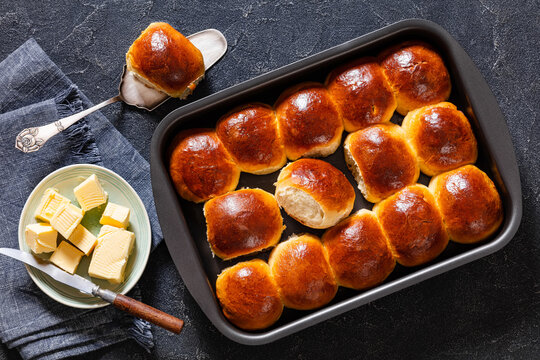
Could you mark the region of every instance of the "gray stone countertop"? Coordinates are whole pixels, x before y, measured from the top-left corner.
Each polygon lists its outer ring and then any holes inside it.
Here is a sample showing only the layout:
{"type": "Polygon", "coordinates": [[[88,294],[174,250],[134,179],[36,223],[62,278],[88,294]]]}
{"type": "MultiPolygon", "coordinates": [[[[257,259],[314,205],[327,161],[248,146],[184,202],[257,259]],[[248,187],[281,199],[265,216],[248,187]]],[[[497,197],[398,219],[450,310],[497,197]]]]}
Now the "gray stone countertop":
{"type": "MultiPolygon", "coordinates": [[[[494,254],[386,297],[268,345],[253,347],[236,344],[218,333],[189,295],[181,302],[175,294],[187,292],[163,243],[153,254],[140,282],[145,302],[186,319],[190,325],[182,334],[182,339],[154,327],[156,347],[149,355],[129,341],[84,357],[100,359],[144,359],[148,358],[223,359],[309,359],[318,358],[341,359],[531,359],[540,357],[540,209],[540,126],[539,122],[540,86],[540,1],[470,0],[446,1],[233,1],[141,1],[137,0],[25,1],[3,0],[0,4],[0,60],[4,58],[30,37],[34,37],[48,54],[91,100],[97,103],[115,94],[123,63],[123,54],[142,29],[152,21],[167,21],[188,34],[207,28],[216,28],[224,33],[229,43],[228,53],[208,74],[188,102],[192,101],[400,20],[408,18],[429,19],[443,26],[466,50],[485,77],[506,117],[520,168],[524,202],[523,221],[515,238],[504,248],[494,254]],[[154,281],[158,274],[171,280],[165,284],[154,281]]],[[[151,114],[119,103],[106,108],[102,111],[148,160],[152,132],[165,114],[186,103],[173,99],[151,114]],[[138,119],[137,125],[123,122],[123,116],[129,113],[138,119]]],[[[0,359],[18,359],[17,352],[0,347],[0,359]]]]}

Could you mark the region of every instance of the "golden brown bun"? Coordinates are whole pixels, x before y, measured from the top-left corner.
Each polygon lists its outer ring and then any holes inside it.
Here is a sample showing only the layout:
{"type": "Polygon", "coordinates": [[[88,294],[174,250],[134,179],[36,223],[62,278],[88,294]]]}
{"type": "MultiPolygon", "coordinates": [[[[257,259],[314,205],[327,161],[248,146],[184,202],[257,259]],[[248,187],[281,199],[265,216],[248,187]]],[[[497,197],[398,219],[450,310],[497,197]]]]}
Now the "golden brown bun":
{"type": "Polygon", "coordinates": [[[410,111],[420,107],[436,103],[447,100],[451,91],[451,85],[450,76],[446,67],[440,55],[428,44],[421,42],[407,42],[384,51],[379,57],[384,73],[396,95],[398,113],[405,115],[410,111]]]}
{"type": "Polygon", "coordinates": [[[319,229],[327,228],[334,225],[349,214],[353,209],[355,197],[354,189],[343,173],[327,162],[316,159],[301,159],[291,163],[282,169],[275,184],[276,188],[275,196],[280,206],[292,217],[306,226],[319,229]]]}
{"type": "Polygon", "coordinates": [[[301,310],[309,310],[323,306],[333,299],[337,291],[337,285],[327,259],[327,254],[320,241],[316,236],[305,234],[298,237],[294,236],[278,245],[272,252],[268,262],[273,277],[278,287],[283,302],[286,307],[301,310]]]}
{"type": "Polygon", "coordinates": [[[215,133],[212,129],[191,129],[183,131],[176,136],[172,143],[169,170],[171,177],[178,192],[184,199],[196,202],[202,202],[235,189],[239,181],[240,171],[227,152],[215,133]]]}
{"type": "Polygon", "coordinates": [[[358,182],[358,186],[366,200],[374,203],[379,201],[406,186],[415,183],[419,176],[419,169],[415,152],[404,138],[402,128],[390,123],[375,125],[353,133],[349,134],[344,143],[345,158],[348,166],[358,182]]]}
{"type": "Polygon", "coordinates": [[[279,241],[284,228],[281,213],[277,203],[273,195],[259,189],[242,189],[213,198],[205,203],[204,210],[207,226],[207,237],[211,248],[215,255],[225,260],[262,250],[276,245],[279,241]]]}
{"type": "Polygon", "coordinates": [[[414,266],[426,263],[437,257],[447,246],[449,239],[443,224],[442,217],[434,198],[425,185],[416,184],[405,188],[388,198],[375,205],[373,209],[377,216],[389,241],[393,253],[399,263],[405,266],[414,266]]]}
{"type": "Polygon", "coordinates": [[[403,121],[402,127],[410,143],[416,151],[419,162],[420,170],[430,177],[439,173],[457,168],[464,165],[476,162],[477,156],[477,143],[469,122],[463,113],[457,109],[455,105],[447,102],[437,104],[424,107],[409,112],[403,121]]]}
{"type": "Polygon", "coordinates": [[[150,24],[133,43],[126,54],[126,59],[128,70],[133,72],[143,83],[165,93],[170,96],[183,98],[190,94],[204,75],[205,69],[202,54],[189,40],[167,23],[160,22],[150,24]]]}
{"type": "Polygon", "coordinates": [[[459,243],[474,243],[485,239],[494,233],[499,227],[503,219],[503,212],[501,199],[495,185],[485,173],[473,165],[467,165],[457,169],[443,173],[432,178],[429,185],[430,190],[434,195],[443,217],[449,235],[452,240],[459,243]]]}
{"type": "Polygon", "coordinates": [[[372,58],[363,58],[348,64],[341,66],[330,73],[326,81],[328,90],[341,113],[343,120],[345,131],[352,132],[361,129],[373,124],[389,122],[396,108],[397,103],[393,92],[385,77],[379,64],[372,58]]]}
{"type": "Polygon", "coordinates": [[[309,82],[297,85],[285,91],[278,100],[275,105],[280,135],[283,140],[287,157],[291,160],[295,160],[301,157],[322,157],[332,154],[339,146],[343,129],[342,121],[338,110],[323,84],[309,82]]]}
{"type": "Polygon", "coordinates": [[[253,330],[262,329],[272,325],[278,320],[282,313],[283,309],[283,305],[277,287],[272,278],[269,267],[264,261],[258,259],[245,262],[241,262],[232,267],[225,269],[218,277],[216,283],[216,294],[221,304],[224,315],[228,319],[234,324],[239,327],[246,330],[253,330]]]}
{"type": "Polygon", "coordinates": [[[267,174],[275,171],[284,166],[287,160],[283,144],[279,136],[275,113],[271,107],[267,105],[258,103],[244,105],[232,111],[228,114],[222,117],[216,126],[216,132],[222,142],[242,171],[257,174],[267,174]]]}
{"type": "Polygon", "coordinates": [[[339,285],[359,290],[372,287],[382,282],[393,270],[395,266],[395,260],[388,246],[386,238],[376,216],[370,211],[363,209],[347,218],[325,232],[322,238],[323,244],[329,256],[329,262],[339,285]]]}

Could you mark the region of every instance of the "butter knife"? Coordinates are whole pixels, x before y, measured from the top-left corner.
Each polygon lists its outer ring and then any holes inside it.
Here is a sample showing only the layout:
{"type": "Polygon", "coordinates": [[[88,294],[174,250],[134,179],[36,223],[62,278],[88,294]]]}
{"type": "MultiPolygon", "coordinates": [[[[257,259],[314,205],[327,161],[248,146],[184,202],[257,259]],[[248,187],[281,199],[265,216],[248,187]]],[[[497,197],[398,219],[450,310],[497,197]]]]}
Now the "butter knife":
{"type": "Polygon", "coordinates": [[[31,254],[20,250],[9,248],[0,248],[0,254],[16,259],[37,269],[47,274],[57,281],[76,289],[83,293],[98,297],[111,304],[117,308],[139,318],[146,320],[171,332],[178,334],[181,332],[184,322],[180,319],[159,310],[129,297],[100,287],[92,282],[76,274],[72,275],[62,270],[51,263],[34,256],[31,254]]]}

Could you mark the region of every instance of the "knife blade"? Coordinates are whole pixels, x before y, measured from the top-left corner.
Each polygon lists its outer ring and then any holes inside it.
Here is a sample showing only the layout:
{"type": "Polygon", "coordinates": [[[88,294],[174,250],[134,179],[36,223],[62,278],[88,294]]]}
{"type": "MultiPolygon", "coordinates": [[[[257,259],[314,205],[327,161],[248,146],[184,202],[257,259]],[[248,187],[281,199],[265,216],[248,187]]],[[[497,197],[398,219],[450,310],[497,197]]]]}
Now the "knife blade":
{"type": "Polygon", "coordinates": [[[84,278],[76,274],[72,275],[62,270],[49,262],[32,255],[32,254],[20,250],[9,248],[0,248],[0,253],[23,262],[47,274],[57,281],[67,285],[87,294],[95,296],[94,292],[99,286],[84,278]]]}
{"type": "Polygon", "coordinates": [[[171,315],[124,295],[116,293],[107,289],[103,289],[89,280],[82,277],[76,274],[70,274],[66,272],[47,261],[39,258],[31,254],[20,250],[9,248],[0,248],[0,254],[13,258],[33,267],[47,274],[57,281],[76,289],[83,293],[98,297],[113,305],[117,308],[121,310],[148,321],[176,334],[180,333],[183,327],[183,321],[171,315]]]}

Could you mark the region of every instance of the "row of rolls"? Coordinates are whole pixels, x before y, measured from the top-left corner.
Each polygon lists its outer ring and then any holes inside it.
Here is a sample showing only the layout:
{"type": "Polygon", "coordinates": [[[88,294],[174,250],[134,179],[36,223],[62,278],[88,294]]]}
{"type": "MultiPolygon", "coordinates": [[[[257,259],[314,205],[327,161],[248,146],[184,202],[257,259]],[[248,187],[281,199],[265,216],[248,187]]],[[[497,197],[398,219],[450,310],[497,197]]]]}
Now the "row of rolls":
{"type": "Polygon", "coordinates": [[[393,270],[396,262],[404,266],[416,266],[431,261],[443,251],[450,240],[461,243],[473,243],[484,240],[494,233],[503,221],[502,201],[491,179],[474,165],[478,156],[476,139],[466,116],[447,100],[451,89],[449,74],[440,55],[426,43],[408,42],[386,50],[376,58],[363,58],[334,69],[323,84],[310,82],[297,85],[283,92],[273,107],[259,103],[251,103],[234,109],[220,118],[215,129],[195,129],[183,131],[173,140],[170,155],[169,172],[179,195],[188,201],[203,202],[208,241],[213,254],[226,260],[274,247],[267,263],[261,260],[244,261],[224,270],[217,278],[216,293],[224,314],[234,325],[247,330],[261,329],[272,325],[280,317],[284,307],[305,310],[317,308],[333,300],[339,285],[359,290],[379,285],[393,270]],[[371,211],[363,209],[351,215],[356,195],[353,187],[342,172],[327,162],[311,158],[329,156],[340,146],[343,130],[349,133],[344,142],[345,160],[364,198],[375,205],[371,211]],[[241,171],[256,174],[268,174],[280,169],[273,195],[260,189],[236,189],[241,171]],[[279,244],[284,227],[280,208],[303,225],[316,229],[327,229],[321,239],[311,234],[295,235],[279,244]],[[395,111],[405,116],[401,126],[389,122],[395,111]],[[421,171],[432,178],[428,187],[417,183],[421,171]]]}
{"type": "MultiPolygon", "coordinates": [[[[345,204],[351,200],[351,195],[341,196],[345,217],[325,231],[321,239],[311,234],[294,235],[278,244],[283,228],[283,224],[276,198],[271,194],[259,189],[241,189],[213,199],[205,204],[208,229],[208,239],[213,250],[219,257],[234,257],[247,248],[249,252],[275,246],[267,263],[259,259],[239,263],[224,270],[217,278],[216,293],[225,316],[238,327],[248,330],[267,328],[278,320],[284,307],[300,310],[309,310],[323,306],[333,299],[339,286],[360,290],[371,288],[383,282],[394,269],[396,263],[408,267],[424,264],[434,259],[444,251],[450,240],[461,243],[471,243],[484,240],[495,232],[502,222],[503,212],[500,197],[491,179],[474,165],[465,165],[457,169],[442,173],[432,178],[428,187],[421,184],[408,185],[373,206],[372,210],[362,209],[348,216],[352,208],[345,204]],[[258,211],[241,214],[237,211],[238,203],[255,205],[258,211]],[[233,235],[235,245],[230,246],[233,235]]],[[[299,159],[283,169],[288,172],[306,165],[313,169],[332,165],[316,159],[299,159]]],[[[325,191],[348,193],[339,183],[334,189],[325,191]]]]}
{"type": "MultiPolygon", "coordinates": [[[[288,159],[292,161],[302,157],[324,157],[334,153],[341,143],[343,129],[350,133],[377,124],[389,124],[395,110],[404,116],[411,110],[441,102],[448,98],[451,90],[450,76],[440,55],[427,43],[405,43],[385,51],[376,58],[362,58],[334,69],[327,77],[325,83],[307,82],[292,87],[284,91],[273,106],[260,103],[252,103],[235,108],[220,118],[215,129],[192,129],[181,132],[172,143],[169,170],[178,193],[188,201],[201,202],[233,190],[237,187],[241,171],[254,174],[269,174],[282,168],[288,159]]],[[[449,159],[455,167],[456,160],[449,159]]]]}

